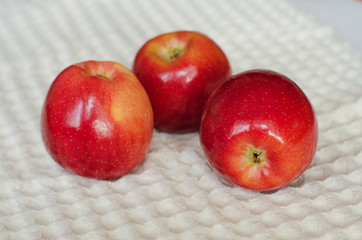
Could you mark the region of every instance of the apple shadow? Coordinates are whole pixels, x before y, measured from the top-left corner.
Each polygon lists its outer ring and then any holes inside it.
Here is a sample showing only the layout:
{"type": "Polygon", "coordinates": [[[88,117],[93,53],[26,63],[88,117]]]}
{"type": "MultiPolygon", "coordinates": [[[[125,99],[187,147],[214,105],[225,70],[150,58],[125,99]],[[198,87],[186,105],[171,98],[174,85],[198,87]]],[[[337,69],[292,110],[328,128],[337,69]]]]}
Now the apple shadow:
{"type": "Polygon", "coordinates": [[[230,188],[241,189],[248,191],[255,192],[257,192],[268,195],[271,194],[275,193],[283,189],[288,188],[299,188],[304,185],[305,181],[305,177],[304,174],[303,174],[297,178],[287,185],[283,187],[277,189],[266,191],[259,191],[255,190],[245,189],[234,184],[228,181],[218,174],[216,173],[219,180],[222,184],[223,185],[230,188]]]}

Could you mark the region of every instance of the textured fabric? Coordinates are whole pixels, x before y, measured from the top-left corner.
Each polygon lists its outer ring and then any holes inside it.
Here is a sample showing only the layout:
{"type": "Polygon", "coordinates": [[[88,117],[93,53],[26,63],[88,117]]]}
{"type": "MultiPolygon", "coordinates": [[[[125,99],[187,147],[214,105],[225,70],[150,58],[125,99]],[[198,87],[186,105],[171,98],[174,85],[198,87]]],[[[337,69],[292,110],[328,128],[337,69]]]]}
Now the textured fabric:
{"type": "Polygon", "coordinates": [[[252,239],[362,239],[362,55],[336,37],[334,33],[288,2],[275,0],[184,1],[168,0],[143,1],[93,0],[62,0],[56,1],[15,0],[1,2],[0,11],[0,239],[252,239]],[[110,60],[119,62],[130,68],[137,51],[146,40],[162,33],[182,29],[201,31],[214,39],[226,53],[235,73],[256,68],[265,68],[278,71],[290,77],[305,91],[315,108],[319,124],[319,139],[316,155],[311,165],[303,175],[286,187],[268,194],[249,191],[226,184],[209,168],[202,151],[197,133],[177,135],[154,132],[150,150],[143,164],[133,172],[115,181],[98,181],[69,174],[52,160],[43,146],[40,134],[40,112],[48,87],[60,71],[71,64],[86,60],[110,60]]]}

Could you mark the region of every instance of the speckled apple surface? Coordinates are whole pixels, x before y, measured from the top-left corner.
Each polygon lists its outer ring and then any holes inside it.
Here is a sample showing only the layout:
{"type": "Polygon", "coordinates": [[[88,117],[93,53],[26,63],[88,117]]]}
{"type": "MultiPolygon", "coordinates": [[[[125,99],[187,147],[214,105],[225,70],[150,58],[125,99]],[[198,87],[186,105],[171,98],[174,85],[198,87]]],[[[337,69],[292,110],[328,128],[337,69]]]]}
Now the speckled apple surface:
{"type": "Polygon", "coordinates": [[[339,39],[328,27],[321,25],[308,15],[286,1],[251,0],[243,1],[193,1],[157,0],[153,1],[79,0],[48,1],[30,0],[1,1],[0,14],[0,233],[0,239],[357,239],[362,238],[362,54],[339,39]],[[283,73],[295,81],[305,91],[315,108],[319,125],[319,139],[316,155],[311,165],[303,175],[286,187],[270,193],[253,192],[224,184],[207,165],[200,146],[198,133],[178,135],[155,132],[146,160],[138,169],[116,181],[100,181],[69,174],[52,160],[43,146],[40,134],[40,112],[48,87],[60,71],[71,64],[91,59],[117,61],[131,68],[135,54],[145,41],[161,33],[185,29],[203,32],[217,42],[229,58],[234,73],[256,68],[266,68],[283,73]]]}

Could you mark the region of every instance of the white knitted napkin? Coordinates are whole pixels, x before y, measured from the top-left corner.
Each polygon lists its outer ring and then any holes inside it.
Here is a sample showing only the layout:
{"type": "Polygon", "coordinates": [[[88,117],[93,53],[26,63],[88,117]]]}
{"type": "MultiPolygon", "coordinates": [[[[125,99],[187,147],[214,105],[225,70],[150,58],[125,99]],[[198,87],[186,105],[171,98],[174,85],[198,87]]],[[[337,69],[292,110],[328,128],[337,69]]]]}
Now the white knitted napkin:
{"type": "Polygon", "coordinates": [[[335,36],[332,30],[319,24],[312,18],[288,2],[281,0],[230,0],[226,1],[208,0],[195,1],[159,0],[150,1],[142,0],[62,0],[56,1],[15,0],[1,2],[0,16],[0,239],[214,239],[362,239],[362,55],[335,36]],[[150,149],[145,161],[138,169],[116,181],[97,181],[70,174],[54,162],[44,149],[40,135],[40,112],[45,95],[51,83],[60,71],[71,64],[89,59],[117,61],[130,68],[137,50],[150,38],[162,33],[177,30],[196,30],[206,34],[216,41],[229,57],[234,73],[255,68],[266,68],[280,72],[290,77],[305,91],[315,108],[319,124],[319,141],[315,159],[305,173],[290,185],[269,194],[253,192],[224,184],[208,166],[200,146],[198,133],[177,135],[155,132],[150,149]]]}

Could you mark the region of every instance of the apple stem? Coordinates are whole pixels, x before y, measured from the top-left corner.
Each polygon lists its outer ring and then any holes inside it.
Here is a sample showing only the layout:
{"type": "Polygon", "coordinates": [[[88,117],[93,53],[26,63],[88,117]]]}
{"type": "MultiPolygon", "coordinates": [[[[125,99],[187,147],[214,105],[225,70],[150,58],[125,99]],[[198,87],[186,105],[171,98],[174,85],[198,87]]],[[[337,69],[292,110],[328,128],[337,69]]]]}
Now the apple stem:
{"type": "Polygon", "coordinates": [[[97,74],[95,75],[106,80],[108,80],[110,79],[106,76],[101,74],[97,74]]]}

